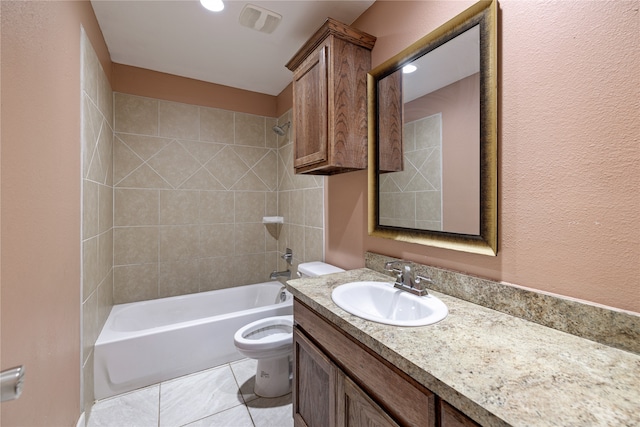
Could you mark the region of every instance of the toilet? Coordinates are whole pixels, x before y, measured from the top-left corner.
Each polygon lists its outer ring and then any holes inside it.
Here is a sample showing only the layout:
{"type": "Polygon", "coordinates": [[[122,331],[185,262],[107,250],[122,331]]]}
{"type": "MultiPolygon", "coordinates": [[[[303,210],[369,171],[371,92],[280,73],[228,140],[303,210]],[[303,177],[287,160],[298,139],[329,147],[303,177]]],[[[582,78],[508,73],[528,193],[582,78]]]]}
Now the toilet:
{"type": "MultiPolygon", "coordinates": [[[[287,394],[291,391],[291,361],[293,337],[293,315],[269,317],[252,322],[239,329],[234,335],[234,342],[237,349],[243,356],[258,360],[254,391],[256,395],[269,398],[281,396],[287,394]]],[[[298,265],[298,277],[314,277],[344,271],[343,269],[321,262],[309,262],[298,265]]]]}

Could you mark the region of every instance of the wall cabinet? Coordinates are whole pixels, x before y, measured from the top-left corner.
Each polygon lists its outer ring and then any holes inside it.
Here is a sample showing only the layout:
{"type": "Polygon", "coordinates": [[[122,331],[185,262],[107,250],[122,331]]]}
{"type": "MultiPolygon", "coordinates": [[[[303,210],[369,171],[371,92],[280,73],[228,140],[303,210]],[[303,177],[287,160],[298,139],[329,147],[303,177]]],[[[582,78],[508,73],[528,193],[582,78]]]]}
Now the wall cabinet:
{"type": "Polygon", "coordinates": [[[367,74],[371,67],[370,52],[377,38],[329,18],[325,23],[294,56],[285,66],[293,72],[293,127],[294,167],[296,173],[328,175],[366,168],[368,148],[367,105],[367,74]]]}
{"type": "Polygon", "coordinates": [[[376,426],[385,427],[400,426],[423,427],[470,427],[478,425],[401,371],[348,336],[298,300],[294,300],[294,348],[293,367],[294,371],[293,398],[294,426],[299,427],[353,427],[376,426]]]}

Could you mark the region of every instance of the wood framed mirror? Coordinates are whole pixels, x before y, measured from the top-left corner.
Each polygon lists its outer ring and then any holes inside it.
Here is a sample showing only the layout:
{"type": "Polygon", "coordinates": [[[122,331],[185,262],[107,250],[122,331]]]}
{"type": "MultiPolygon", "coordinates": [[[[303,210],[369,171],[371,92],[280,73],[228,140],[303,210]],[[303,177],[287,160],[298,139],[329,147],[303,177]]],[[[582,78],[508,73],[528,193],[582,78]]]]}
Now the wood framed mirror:
{"type": "Polygon", "coordinates": [[[368,118],[369,134],[368,189],[369,193],[368,220],[369,235],[413,243],[494,256],[497,252],[497,1],[480,1],[371,71],[368,75],[368,118]],[[414,72],[408,72],[408,66],[414,66],[414,72]]]}

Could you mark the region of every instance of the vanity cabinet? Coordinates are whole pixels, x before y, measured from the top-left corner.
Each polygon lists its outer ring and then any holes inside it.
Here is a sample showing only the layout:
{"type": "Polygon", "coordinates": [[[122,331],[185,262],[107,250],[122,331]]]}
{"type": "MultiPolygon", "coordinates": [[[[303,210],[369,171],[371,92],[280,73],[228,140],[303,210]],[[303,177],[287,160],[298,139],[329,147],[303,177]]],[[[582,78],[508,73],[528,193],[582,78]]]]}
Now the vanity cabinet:
{"type": "Polygon", "coordinates": [[[294,302],[293,363],[293,401],[294,423],[295,427],[360,427],[369,426],[390,427],[394,426],[421,427],[478,427],[475,422],[388,362],[343,332],[296,298],[294,302]]]}
{"type": "Polygon", "coordinates": [[[292,128],[294,167],[296,173],[328,175],[367,168],[368,147],[367,102],[367,74],[371,67],[370,52],[377,38],[329,18],[285,66],[293,72],[293,124],[292,128]]]}
{"type": "Polygon", "coordinates": [[[296,299],[294,303],[294,319],[293,402],[294,422],[296,427],[331,427],[390,426],[436,427],[434,394],[376,355],[347,336],[296,299]]]}

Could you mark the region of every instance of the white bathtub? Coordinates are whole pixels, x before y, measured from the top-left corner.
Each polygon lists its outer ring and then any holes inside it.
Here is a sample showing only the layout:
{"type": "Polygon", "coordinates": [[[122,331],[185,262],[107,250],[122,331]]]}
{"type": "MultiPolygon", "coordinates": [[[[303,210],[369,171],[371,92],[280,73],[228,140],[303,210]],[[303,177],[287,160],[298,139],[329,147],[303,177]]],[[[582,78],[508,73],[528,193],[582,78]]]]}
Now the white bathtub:
{"type": "Polygon", "coordinates": [[[244,358],[235,348],[233,336],[240,327],[259,319],[267,317],[293,314],[291,293],[286,292],[286,301],[278,302],[282,283],[275,281],[207,292],[140,302],[116,305],[112,309],[95,345],[94,356],[94,386],[95,396],[97,400],[244,358]]]}

